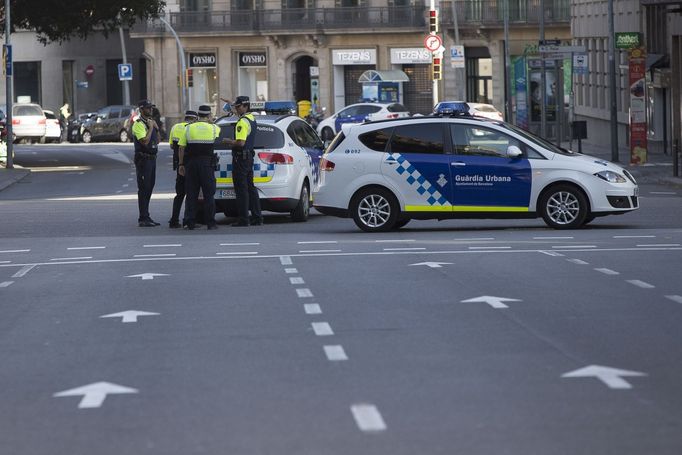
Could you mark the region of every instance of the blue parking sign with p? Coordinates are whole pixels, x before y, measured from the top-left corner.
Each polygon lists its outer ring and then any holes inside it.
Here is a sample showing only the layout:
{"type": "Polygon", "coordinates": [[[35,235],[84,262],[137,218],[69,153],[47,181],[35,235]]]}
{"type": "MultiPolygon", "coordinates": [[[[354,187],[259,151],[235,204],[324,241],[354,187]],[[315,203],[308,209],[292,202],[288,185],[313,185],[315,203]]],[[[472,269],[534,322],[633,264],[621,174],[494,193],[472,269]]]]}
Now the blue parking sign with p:
{"type": "Polygon", "coordinates": [[[132,64],[119,64],[118,66],[118,70],[119,80],[121,81],[128,80],[132,80],[133,78],[133,71],[132,64]]]}

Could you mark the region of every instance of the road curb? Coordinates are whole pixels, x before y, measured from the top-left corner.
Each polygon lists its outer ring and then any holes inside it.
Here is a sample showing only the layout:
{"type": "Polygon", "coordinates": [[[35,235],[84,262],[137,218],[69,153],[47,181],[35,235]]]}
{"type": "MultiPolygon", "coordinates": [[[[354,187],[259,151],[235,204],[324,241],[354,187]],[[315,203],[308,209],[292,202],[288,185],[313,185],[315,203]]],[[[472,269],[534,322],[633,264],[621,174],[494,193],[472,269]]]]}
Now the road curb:
{"type": "Polygon", "coordinates": [[[0,191],[1,191],[22,180],[26,177],[31,173],[30,169],[16,168],[12,169],[0,168],[0,191]]]}

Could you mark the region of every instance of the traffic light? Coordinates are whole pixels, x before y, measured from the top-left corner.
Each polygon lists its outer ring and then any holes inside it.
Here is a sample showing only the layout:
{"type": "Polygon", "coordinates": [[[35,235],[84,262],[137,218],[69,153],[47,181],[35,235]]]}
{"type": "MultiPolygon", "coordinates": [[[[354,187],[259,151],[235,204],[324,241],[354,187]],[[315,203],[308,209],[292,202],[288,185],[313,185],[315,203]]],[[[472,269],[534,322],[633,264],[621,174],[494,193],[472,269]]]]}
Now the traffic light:
{"type": "Polygon", "coordinates": [[[187,87],[193,87],[193,70],[191,69],[187,69],[186,72],[186,79],[187,87]]]}
{"type": "Polygon", "coordinates": [[[435,80],[441,80],[442,78],[442,58],[438,57],[433,57],[432,64],[432,79],[435,80]]]}
{"type": "Polygon", "coordinates": [[[438,32],[438,25],[437,10],[430,10],[429,13],[429,33],[434,34],[438,32]]]}

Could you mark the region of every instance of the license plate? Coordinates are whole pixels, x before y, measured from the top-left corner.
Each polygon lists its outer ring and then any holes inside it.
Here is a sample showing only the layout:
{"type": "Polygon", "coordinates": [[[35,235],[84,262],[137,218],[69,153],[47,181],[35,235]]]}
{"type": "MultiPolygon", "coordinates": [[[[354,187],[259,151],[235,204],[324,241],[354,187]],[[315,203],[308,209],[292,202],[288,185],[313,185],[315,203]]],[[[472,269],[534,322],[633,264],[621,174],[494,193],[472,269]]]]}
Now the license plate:
{"type": "Polygon", "coordinates": [[[217,197],[220,199],[236,199],[236,195],[234,189],[222,189],[217,191],[217,197]]]}

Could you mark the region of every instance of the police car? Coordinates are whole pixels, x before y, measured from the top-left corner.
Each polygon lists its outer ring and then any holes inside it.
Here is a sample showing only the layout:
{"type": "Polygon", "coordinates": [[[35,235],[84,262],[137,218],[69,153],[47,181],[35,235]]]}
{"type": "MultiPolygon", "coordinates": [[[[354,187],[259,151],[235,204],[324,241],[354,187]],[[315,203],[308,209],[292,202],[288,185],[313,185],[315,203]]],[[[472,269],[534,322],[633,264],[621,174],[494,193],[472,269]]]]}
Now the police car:
{"type": "Polygon", "coordinates": [[[558,229],[577,228],[600,216],[626,213],[638,208],[638,186],[628,171],[610,162],[565,150],[510,124],[459,114],[460,115],[409,118],[345,126],[329,146],[320,164],[322,178],[319,190],[315,194],[315,208],[324,214],[353,218],[358,227],[365,231],[385,231],[403,226],[413,219],[492,218],[527,218],[542,217],[548,226],[558,229]]]}
{"type": "Polygon", "coordinates": [[[407,117],[410,115],[406,107],[398,103],[363,102],[350,105],[320,122],[317,127],[317,132],[324,141],[331,140],[341,129],[342,125],[347,124],[361,123],[369,121],[407,117]]]}
{"type": "MultiPolygon", "coordinates": [[[[254,183],[259,192],[262,210],[289,213],[294,221],[307,221],[309,214],[312,192],[317,189],[319,177],[319,164],[323,149],[322,142],[313,129],[301,118],[291,115],[256,115],[257,131],[255,142],[254,173],[254,183]]],[[[233,116],[219,118],[215,123],[221,127],[220,138],[216,139],[215,150],[219,157],[218,169],[215,174],[217,191],[215,195],[216,211],[223,211],[229,218],[237,215],[235,195],[232,177],[232,159],[231,150],[222,142],[222,138],[234,138],[234,130],[238,117],[233,116]]]]}

